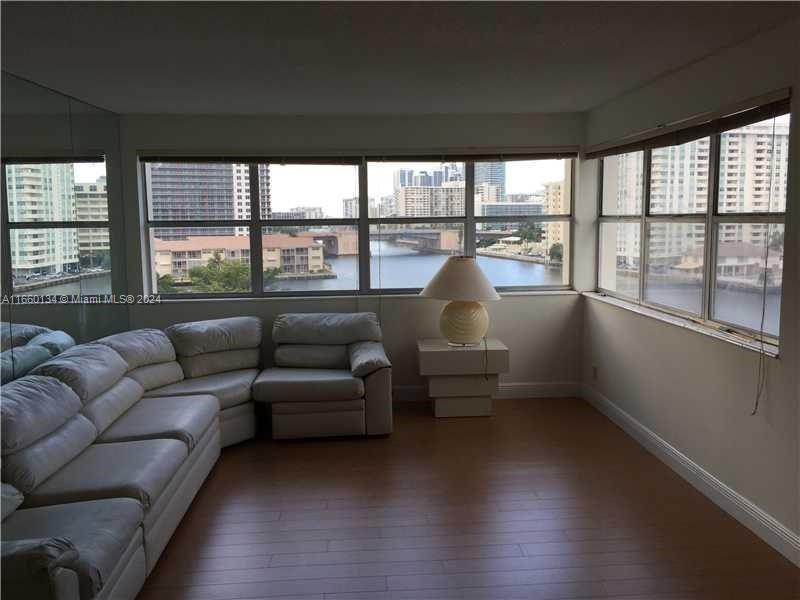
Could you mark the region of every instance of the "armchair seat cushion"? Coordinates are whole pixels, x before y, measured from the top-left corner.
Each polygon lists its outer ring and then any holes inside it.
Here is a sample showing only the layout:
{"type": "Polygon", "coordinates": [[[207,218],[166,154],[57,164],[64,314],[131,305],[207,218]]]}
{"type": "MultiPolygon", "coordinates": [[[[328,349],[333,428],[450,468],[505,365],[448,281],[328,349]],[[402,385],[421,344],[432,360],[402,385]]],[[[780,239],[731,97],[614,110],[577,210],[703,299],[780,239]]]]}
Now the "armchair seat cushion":
{"type": "Polygon", "coordinates": [[[188,456],[188,447],[180,441],[168,439],[93,444],[25,497],[24,507],[38,506],[110,498],[132,498],[139,501],[146,510],[155,503],[188,456]]]}
{"type": "Polygon", "coordinates": [[[193,396],[175,396],[143,399],[135,405],[118,419],[98,438],[97,442],[108,443],[155,439],[174,439],[183,442],[192,450],[205,432],[217,417],[219,410],[219,403],[215,396],[208,395],[197,395],[193,396]]]}
{"type": "Polygon", "coordinates": [[[261,372],[253,384],[253,400],[264,402],[326,402],[358,399],[364,397],[364,384],[362,379],[352,375],[349,370],[291,368],[271,368],[261,372]]]}
{"type": "Polygon", "coordinates": [[[93,598],[108,580],[143,520],[143,509],[137,501],[127,498],[110,499],[62,504],[19,510],[3,523],[3,541],[11,541],[29,538],[61,538],[69,541],[79,555],[67,567],[77,571],[82,598],[93,598]]]}
{"type": "Polygon", "coordinates": [[[258,373],[258,369],[243,369],[239,370],[187,379],[176,383],[147,391],[144,396],[145,398],[152,397],[196,395],[200,394],[214,396],[219,400],[220,409],[225,409],[245,403],[251,400],[251,386],[258,373]]]}

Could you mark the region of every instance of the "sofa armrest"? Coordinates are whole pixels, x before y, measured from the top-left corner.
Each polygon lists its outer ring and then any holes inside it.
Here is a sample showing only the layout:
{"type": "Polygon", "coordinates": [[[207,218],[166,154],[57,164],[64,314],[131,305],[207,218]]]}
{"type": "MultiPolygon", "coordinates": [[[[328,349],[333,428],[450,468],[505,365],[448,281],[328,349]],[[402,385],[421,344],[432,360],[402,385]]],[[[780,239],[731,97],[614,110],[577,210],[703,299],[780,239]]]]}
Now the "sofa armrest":
{"type": "Polygon", "coordinates": [[[373,341],[360,341],[348,345],[348,352],[349,356],[351,373],[357,377],[364,377],[382,368],[390,368],[391,364],[384,350],[382,343],[373,341]]]}
{"type": "Polygon", "coordinates": [[[2,542],[2,564],[3,598],[21,598],[39,600],[71,600],[80,598],[77,574],[69,568],[77,562],[79,556],[78,552],[70,541],[64,538],[56,538],[26,539],[2,542]]]}
{"type": "Polygon", "coordinates": [[[365,422],[367,435],[386,435],[391,433],[393,428],[392,411],[392,367],[384,367],[372,372],[364,378],[365,390],[365,422]]]}

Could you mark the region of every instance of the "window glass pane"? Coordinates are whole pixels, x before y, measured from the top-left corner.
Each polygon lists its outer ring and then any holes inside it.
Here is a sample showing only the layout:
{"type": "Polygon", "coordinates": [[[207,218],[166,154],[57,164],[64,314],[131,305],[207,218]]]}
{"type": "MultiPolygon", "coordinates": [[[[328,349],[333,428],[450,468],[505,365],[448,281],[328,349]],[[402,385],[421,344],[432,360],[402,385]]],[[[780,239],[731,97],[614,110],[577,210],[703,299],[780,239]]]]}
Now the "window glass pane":
{"type": "Polygon", "coordinates": [[[262,233],[264,291],[296,291],[355,290],[359,288],[358,263],[358,231],[356,226],[315,226],[311,227],[264,227],[262,233]]]}
{"type": "Polygon", "coordinates": [[[247,292],[251,291],[250,254],[250,242],[248,228],[242,227],[226,235],[209,235],[206,228],[151,228],[152,272],[155,280],[153,287],[158,293],[224,293],[247,292]]]}
{"type": "Polygon", "coordinates": [[[17,295],[82,295],[111,294],[111,260],[108,228],[79,229],[75,228],[49,228],[45,229],[11,229],[10,234],[13,293],[17,295]]]}
{"type": "Polygon", "coordinates": [[[786,208],[788,173],[790,114],[767,120],[723,133],[720,143],[719,196],[719,213],[783,212],[786,208]]]}
{"type": "Polygon", "coordinates": [[[5,165],[9,222],[20,222],[108,221],[108,207],[106,189],[106,172],[105,161],[96,162],[9,164],[5,165]]]}
{"type": "Polygon", "coordinates": [[[371,267],[370,280],[372,289],[401,288],[421,288],[425,286],[445,261],[449,255],[460,255],[464,254],[463,225],[459,223],[437,224],[376,224],[370,226],[370,259],[371,267]]]}
{"type": "Polygon", "coordinates": [[[371,218],[382,217],[432,217],[465,216],[464,163],[434,162],[369,162],[368,169],[369,209],[371,218]]]}
{"type": "Polygon", "coordinates": [[[259,169],[259,184],[262,218],[271,219],[312,219],[335,218],[358,218],[358,167],[354,165],[273,164],[260,164],[259,169]]]}
{"type": "Polygon", "coordinates": [[[645,286],[645,300],[695,314],[701,315],[703,289],[705,224],[700,223],[657,222],[648,224],[648,259],[645,286]]]}
{"type": "Polygon", "coordinates": [[[618,223],[602,223],[600,227],[600,263],[599,282],[600,288],[618,293],[635,299],[639,298],[640,258],[640,223],[620,222],[618,223]]]}
{"type": "Polygon", "coordinates": [[[540,214],[551,215],[570,214],[571,178],[571,160],[555,159],[551,160],[502,161],[496,162],[475,162],[475,216],[510,217],[531,216],[540,214]]]}
{"type": "Polygon", "coordinates": [[[538,222],[530,219],[519,222],[504,222],[478,223],[476,227],[476,261],[494,286],[502,287],[523,286],[554,286],[567,285],[569,281],[569,221],[538,222]]]}
{"type": "Polygon", "coordinates": [[[603,157],[602,214],[607,215],[634,215],[641,214],[644,183],[644,151],[628,153],[603,157]]]}
{"type": "Polygon", "coordinates": [[[702,213],[706,211],[708,194],[709,161],[710,139],[706,137],[680,145],[660,148],[652,150],[650,193],[650,214],[685,214],[702,213]]]}
{"type": "Polygon", "coordinates": [[[762,308],[765,333],[778,337],[784,248],[784,224],[747,223],[731,224],[725,223],[718,226],[717,261],[714,288],[712,319],[742,326],[757,331],[762,329],[762,308]],[[765,261],[767,266],[765,279],[765,261]]]}
{"type": "Polygon", "coordinates": [[[231,163],[186,163],[148,162],[144,164],[146,187],[146,194],[150,219],[155,221],[162,220],[186,221],[199,220],[245,220],[250,218],[249,168],[247,164],[231,163]]]}

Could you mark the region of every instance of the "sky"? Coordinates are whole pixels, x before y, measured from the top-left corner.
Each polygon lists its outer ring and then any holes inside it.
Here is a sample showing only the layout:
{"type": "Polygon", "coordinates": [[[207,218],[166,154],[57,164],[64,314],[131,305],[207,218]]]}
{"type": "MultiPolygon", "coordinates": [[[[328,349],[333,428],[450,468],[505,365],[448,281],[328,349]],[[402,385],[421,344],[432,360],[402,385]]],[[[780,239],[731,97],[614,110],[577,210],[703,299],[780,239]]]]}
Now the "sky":
{"type": "MultiPolygon", "coordinates": [[[[328,217],[342,217],[342,200],[358,196],[358,171],[355,165],[270,165],[271,202],[274,212],[301,206],[321,206],[328,217]]],[[[539,190],[544,183],[564,179],[564,165],[562,160],[538,160],[534,161],[508,161],[506,171],[506,193],[532,193],[539,190]]],[[[426,170],[431,171],[439,169],[442,163],[418,162],[375,162],[368,165],[368,189],[370,198],[378,198],[394,193],[394,171],[401,169],[426,170]]]]}
{"type": "Polygon", "coordinates": [[[74,163],[73,169],[74,171],[74,179],[75,183],[94,183],[100,177],[106,175],[105,162],[95,163],[81,163],[74,163]]]}

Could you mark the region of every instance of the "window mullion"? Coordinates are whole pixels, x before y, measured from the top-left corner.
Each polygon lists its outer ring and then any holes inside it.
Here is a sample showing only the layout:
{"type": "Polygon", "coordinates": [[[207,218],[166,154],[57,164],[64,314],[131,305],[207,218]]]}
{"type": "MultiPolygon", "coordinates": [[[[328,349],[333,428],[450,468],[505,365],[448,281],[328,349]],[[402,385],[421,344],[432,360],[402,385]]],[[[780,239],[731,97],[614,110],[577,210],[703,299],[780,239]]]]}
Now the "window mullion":
{"type": "Polygon", "coordinates": [[[639,289],[639,302],[644,303],[645,299],[646,279],[648,267],[649,243],[649,233],[647,223],[647,218],[650,213],[651,164],[652,162],[652,151],[648,149],[644,151],[643,162],[643,175],[644,179],[642,205],[640,221],[640,266],[639,289]]]}
{"type": "Polygon", "coordinates": [[[264,294],[263,273],[263,261],[260,216],[261,208],[260,204],[259,171],[259,165],[256,163],[249,163],[250,211],[251,213],[249,226],[250,242],[251,288],[252,293],[259,296],[264,294]]]}
{"type": "Polygon", "coordinates": [[[464,247],[464,255],[474,257],[476,256],[476,233],[475,229],[476,225],[474,211],[475,207],[474,198],[475,170],[475,162],[470,160],[465,162],[465,183],[464,196],[465,202],[464,247]]]}
{"type": "Polygon", "coordinates": [[[707,188],[708,192],[707,199],[704,244],[704,274],[703,301],[701,309],[701,316],[707,320],[711,318],[712,310],[714,282],[717,256],[716,250],[716,229],[714,225],[714,217],[718,210],[718,173],[720,157],[720,134],[715,134],[710,137],[709,160],[708,179],[707,188]]]}
{"type": "Polygon", "coordinates": [[[371,261],[370,252],[370,233],[367,162],[366,159],[362,159],[358,168],[358,185],[359,201],[358,224],[358,259],[359,289],[361,293],[366,293],[370,291],[371,286],[370,277],[371,261]]]}
{"type": "Polygon", "coordinates": [[[2,222],[2,233],[0,242],[2,250],[2,277],[0,281],[4,294],[11,295],[13,291],[12,283],[13,285],[12,269],[9,220],[7,191],[6,182],[6,170],[4,166],[2,170],[2,205],[0,211],[2,222]]]}

